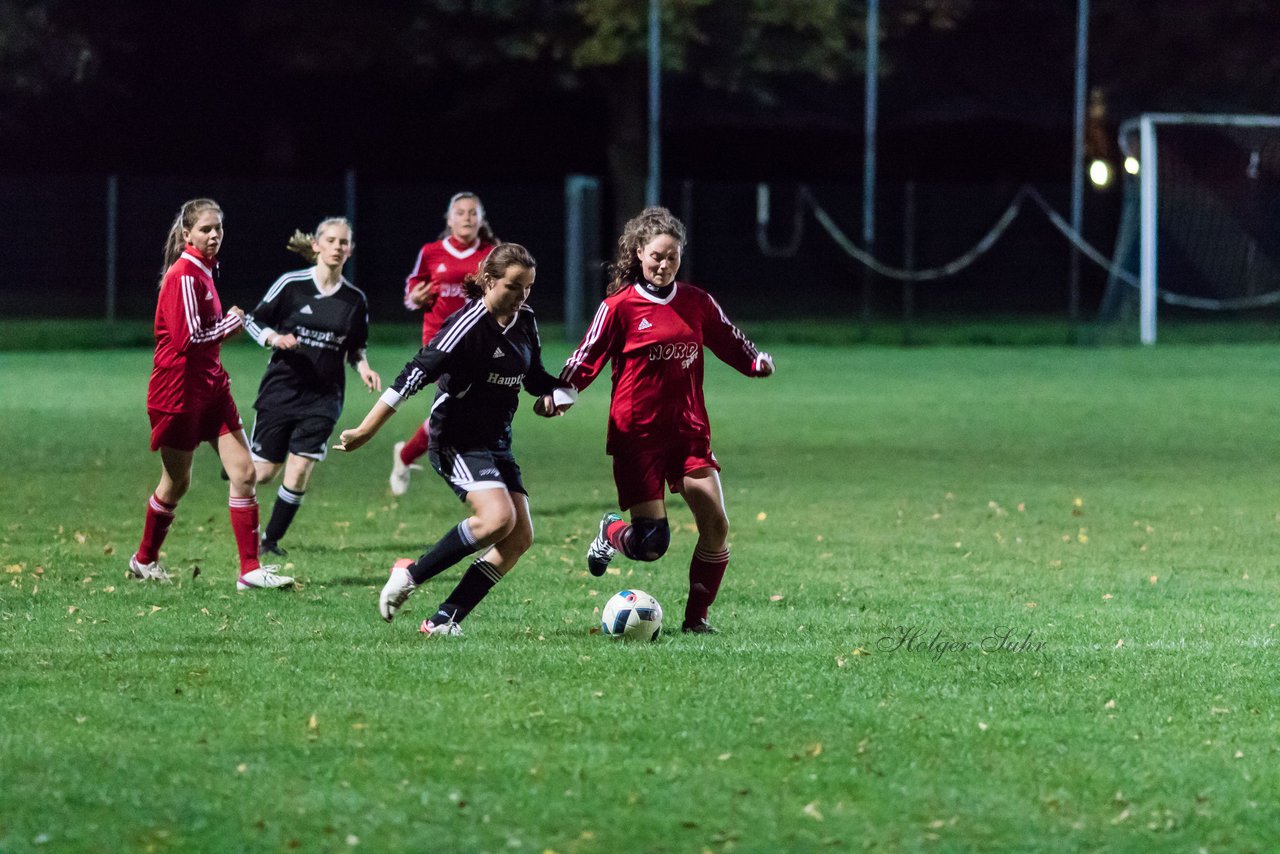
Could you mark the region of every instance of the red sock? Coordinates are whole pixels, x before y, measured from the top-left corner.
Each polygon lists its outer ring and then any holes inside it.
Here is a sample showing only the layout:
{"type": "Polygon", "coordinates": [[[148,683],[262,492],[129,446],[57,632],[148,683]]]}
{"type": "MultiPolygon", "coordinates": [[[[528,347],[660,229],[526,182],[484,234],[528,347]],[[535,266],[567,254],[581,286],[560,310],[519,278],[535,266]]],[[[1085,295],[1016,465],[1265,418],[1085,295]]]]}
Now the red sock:
{"type": "Polygon", "coordinates": [[[231,497],[229,501],[229,513],[239,556],[241,575],[260,567],[258,552],[259,546],[258,534],[259,518],[259,508],[256,496],[242,497],[231,497]]]}
{"type": "Polygon", "coordinates": [[[624,520],[619,519],[606,527],[606,538],[611,546],[618,551],[625,553],[624,542],[624,538],[631,528],[631,525],[624,520]]]}
{"type": "Polygon", "coordinates": [[[404,445],[400,453],[401,462],[408,466],[413,463],[427,452],[429,444],[429,439],[426,427],[426,422],[420,425],[415,433],[404,445]]]}
{"type": "Polygon", "coordinates": [[[729,561],[730,552],[726,547],[717,553],[708,553],[696,548],[691,560],[689,573],[690,587],[684,618],[686,625],[706,619],[709,607],[715,600],[729,561]]]}
{"type": "Polygon", "coordinates": [[[153,494],[149,501],[145,518],[143,535],[136,553],[139,562],[145,564],[154,562],[158,559],[159,551],[166,537],[174,518],[175,505],[166,504],[153,494]]]}

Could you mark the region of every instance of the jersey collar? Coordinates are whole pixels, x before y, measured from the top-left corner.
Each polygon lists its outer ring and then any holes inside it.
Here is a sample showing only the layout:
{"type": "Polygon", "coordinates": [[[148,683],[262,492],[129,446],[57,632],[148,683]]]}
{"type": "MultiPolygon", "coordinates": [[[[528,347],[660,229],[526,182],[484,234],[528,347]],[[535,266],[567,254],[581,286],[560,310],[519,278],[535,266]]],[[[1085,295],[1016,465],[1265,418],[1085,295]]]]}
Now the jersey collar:
{"type": "Polygon", "coordinates": [[[213,276],[213,267],[216,266],[216,261],[211,261],[207,259],[196,249],[188,244],[183,251],[181,256],[187,259],[198,266],[203,272],[211,277],[213,276]]]}
{"type": "Polygon", "coordinates": [[[470,257],[478,250],[481,242],[478,236],[473,242],[467,246],[462,248],[458,248],[459,245],[450,234],[442,242],[443,246],[447,252],[456,258],[463,259],[470,257]]]}
{"type": "Polygon", "coordinates": [[[679,282],[673,282],[671,291],[665,298],[661,298],[647,291],[643,286],[638,283],[633,286],[635,292],[645,299],[656,304],[666,305],[672,301],[678,292],[679,282]]]}

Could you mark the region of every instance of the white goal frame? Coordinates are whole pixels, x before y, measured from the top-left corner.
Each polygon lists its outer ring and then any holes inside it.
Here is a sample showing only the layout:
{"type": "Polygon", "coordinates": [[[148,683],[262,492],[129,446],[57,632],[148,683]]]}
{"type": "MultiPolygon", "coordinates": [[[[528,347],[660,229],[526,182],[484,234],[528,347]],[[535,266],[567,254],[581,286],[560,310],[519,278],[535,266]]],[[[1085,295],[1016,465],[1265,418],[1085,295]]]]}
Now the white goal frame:
{"type": "Polygon", "coordinates": [[[1140,207],[1140,335],[1143,345],[1156,343],[1158,274],[1157,263],[1157,180],[1158,170],[1156,140],[1157,127],[1162,124],[1261,127],[1280,127],[1280,116],[1179,113],[1144,113],[1139,118],[1126,121],[1120,128],[1120,143],[1126,155],[1135,156],[1139,162],[1140,207]],[[1140,148],[1135,154],[1129,146],[1136,128],[1140,148]]]}

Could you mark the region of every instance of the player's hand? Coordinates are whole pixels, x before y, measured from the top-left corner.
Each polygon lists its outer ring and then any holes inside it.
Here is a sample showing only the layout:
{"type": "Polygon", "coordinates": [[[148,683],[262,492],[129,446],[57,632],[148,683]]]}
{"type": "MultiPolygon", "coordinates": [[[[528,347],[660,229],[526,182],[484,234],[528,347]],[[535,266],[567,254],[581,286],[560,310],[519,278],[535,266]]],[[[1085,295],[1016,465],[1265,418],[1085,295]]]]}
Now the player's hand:
{"type": "Polygon", "coordinates": [[[368,442],[372,434],[367,434],[357,427],[342,431],[340,435],[338,443],[332,445],[335,450],[346,452],[351,452],[356,450],[368,442]]]}
{"type": "Polygon", "coordinates": [[[274,349],[296,349],[299,343],[297,337],[290,332],[285,334],[277,334],[271,344],[274,349]]]}
{"type": "Polygon", "coordinates": [[[365,367],[360,370],[360,377],[370,393],[377,392],[382,390],[382,382],[379,374],[368,367],[365,367]]]}
{"type": "Polygon", "coordinates": [[[552,395],[546,394],[535,399],[533,406],[533,412],[540,417],[551,418],[563,413],[558,412],[552,401],[552,395]]]}
{"type": "Polygon", "coordinates": [[[245,311],[234,305],[227,309],[227,315],[235,315],[243,324],[245,316],[245,311]]]}
{"type": "Polygon", "coordinates": [[[773,359],[770,354],[764,352],[760,352],[755,359],[753,363],[753,371],[756,377],[767,377],[772,375],[775,371],[775,367],[773,359]]]}
{"type": "Polygon", "coordinates": [[[416,284],[410,289],[408,296],[411,303],[416,307],[424,310],[432,307],[438,296],[438,289],[432,283],[423,281],[416,284]]]}

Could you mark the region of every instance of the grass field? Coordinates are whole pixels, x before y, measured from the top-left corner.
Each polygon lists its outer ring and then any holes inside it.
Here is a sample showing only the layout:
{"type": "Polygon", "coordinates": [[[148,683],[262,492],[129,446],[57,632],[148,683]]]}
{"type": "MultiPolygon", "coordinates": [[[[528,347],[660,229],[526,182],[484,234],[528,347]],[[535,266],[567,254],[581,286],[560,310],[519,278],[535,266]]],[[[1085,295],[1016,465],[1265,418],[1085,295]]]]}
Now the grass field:
{"type": "MultiPolygon", "coordinates": [[[[615,644],[591,632],[604,597],[627,585],[654,592],[678,623],[693,535],[681,506],[667,557],[597,581],[586,574],[582,554],[613,494],[603,442],[607,388],[594,387],[565,419],[516,418],[516,449],[530,488],[538,539],[524,561],[469,619],[465,638],[421,638],[414,628],[458,578],[454,569],[418,593],[393,626],[376,618],[376,594],[394,557],[413,556],[459,518],[462,507],[432,474],[395,502],[385,484],[391,443],[408,433],[426,401],[414,401],[368,449],[323,463],[287,542],[299,591],[236,594],[225,490],[212,454],[204,451],[165,550],[174,585],[131,583],[122,575],[160,466],[148,450],[144,398],[149,351],[0,353],[0,409],[5,484],[0,498],[0,850],[615,851],[1001,850],[1270,851],[1280,836],[1276,659],[1280,524],[1280,346],[1185,346],[1149,349],[829,347],[778,345],[778,376],[759,382],[710,366],[708,392],[729,505],[734,555],[714,617],[719,637],[669,635],[652,645],[615,644]]],[[[265,354],[245,345],[225,350],[242,410],[247,414],[265,354]]],[[[394,376],[409,351],[379,345],[374,367],[394,376]]],[[[344,425],[361,418],[370,398],[353,389],[344,425]]]]}

